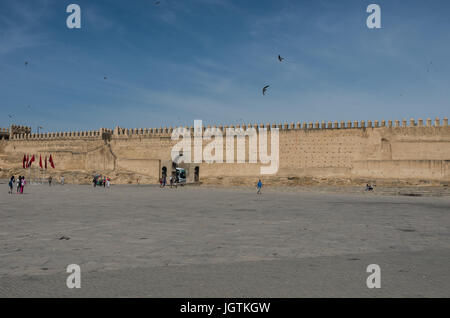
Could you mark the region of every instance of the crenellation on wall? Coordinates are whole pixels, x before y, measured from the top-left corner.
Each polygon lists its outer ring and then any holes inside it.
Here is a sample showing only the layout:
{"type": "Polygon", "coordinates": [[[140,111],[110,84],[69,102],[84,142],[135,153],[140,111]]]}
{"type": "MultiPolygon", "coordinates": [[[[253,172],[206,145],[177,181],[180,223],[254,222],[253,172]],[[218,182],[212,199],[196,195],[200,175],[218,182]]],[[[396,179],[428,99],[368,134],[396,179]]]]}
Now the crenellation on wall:
{"type": "MultiPolygon", "coordinates": [[[[370,170],[366,167],[376,167],[376,177],[384,174],[385,178],[405,177],[405,171],[413,171],[414,166],[422,170],[414,173],[414,176],[446,180],[447,175],[439,175],[439,167],[446,167],[450,161],[450,130],[447,117],[432,120],[427,118],[425,126],[422,119],[396,120],[325,121],[288,123],[244,124],[225,126],[207,125],[202,128],[218,129],[225,134],[227,128],[247,129],[254,128],[258,131],[280,129],[280,166],[277,176],[284,177],[297,177],[312,175],[322,178],[335,177],[370,177],[370,170]],[[393,167],[401,167],[400,161],[407,163],[409,168],[403,171],[396,171],[393,167]],[[428,171],[427,162],[432,168],[428,171]]],[[[158,161],[165,164],[171,160],[170,152],[172,146],[178,142],[169,139],[175,128],[166,126],[158,128],[124,128],[117,126],[113,129],[102,128],[98,130],[82,131],[36,133],[24,130],[13,134],[2,143],[0,149],[0,167],[20,169],[23,153],[53,153],[60,163],[56,166],[63,171],[83,171],[90,173],[96,169],[109,169],[118,173],[137,173],[147,164],[154,168],[141,170],[145,173],[157,173],[158,161]]],[[[218,175],[239,177],[243,174],[258,177],[255,173],[260,166],[246,163],[245,167],[237,164],[221,165],[218,171],[205,164],[200,164],[201,175],[207,177],[218,175]]],[[[193,133],[195,127],[184,127],[193,133]]],[[[0,133],[11,132],[7,129],[0,129],[0,133]]],[[[157,179],[160,175],[152,175],[151,178],[157,179]]],[[[244,150],[248,156],[248,144],[244,150]]]]}
{"type": "MultiPolygon", "coordinates": [[[[225,133],[226,128],[239,128],[246,129],[254,127],[257,131],[263,128],[269,130],[278,128],[280,131],[299,130],[321,130],[378,128],[393,128],[448,127],[448,118],[441,119],[437,117],[433,120],[427,118],[425,124],[423,119],[419,118],[416,123],[414,118],[398,120],[379,120],[344,121],[333,121],[285,123],[248,124],[224,126],[213,126],[225,133]]],[[[102,128],[98,130],[90,131],[50,132],[36,134],[31,132],[31,127],[13,125],[9,128],[0,128],[0,137],[2,136],[9,140],[26,140],[30,139],[37,140],[55,139],[100,138],[105,134],[115,137],[127,138],[132,137],[170,137],[173,132],[176,128],[167,126],[156,128],[124,128],[117,126],[113,129],[102,128]]],[[[203,131],[212,126],[203,126],[203,131]]],[[[185,128],[193,131],[193,126],[185,128]]]]}
{"type": "MultiPolygon", "coordinates": [[[[56,132],[34,133],[18,133],[10,137],[11,140],[44,140],[67,139],[79,138],[84,139],[99,139],[103,136],[100,130],[96,131],[89,131],[67,132],[56,132]]],[[[108,133],[112,134],[112,130],[103,129],[103,134],[108,133]]]]}

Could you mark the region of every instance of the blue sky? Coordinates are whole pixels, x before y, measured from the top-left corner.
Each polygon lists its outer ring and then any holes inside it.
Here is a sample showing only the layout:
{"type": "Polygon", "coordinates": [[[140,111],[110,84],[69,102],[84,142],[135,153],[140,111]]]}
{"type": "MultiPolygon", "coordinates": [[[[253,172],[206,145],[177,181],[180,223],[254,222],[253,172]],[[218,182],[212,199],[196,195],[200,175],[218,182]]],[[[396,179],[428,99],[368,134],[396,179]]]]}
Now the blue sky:
{"type": "Polygon", "coordinates": [[[193,119],[202,119],[205,124],[221,124],[345,120],[362,120],[442,117],[450,115],[450,36],[449,1],[307,0],[162,0],[159,6],[152,0],[70,0],[0,0],[0,127],[8,127],[11,123],[44,127],[43,131],[90,130],[118,125],[130,128],[193,125],[193,119]],[[380,4],[382,12],[382,29],[371,30],[366,27],[366,7],[372,3],[380,4]],[[66,8],[71,2],[80,5],[82,12],[82,28],[78,30],[66,28],[66,8]],[[261,89],[266,84],[270,86],[267,96],[262,96],[261,89]],[[283,63],[277,62],[278,53],[285,57],[283,63]]]}

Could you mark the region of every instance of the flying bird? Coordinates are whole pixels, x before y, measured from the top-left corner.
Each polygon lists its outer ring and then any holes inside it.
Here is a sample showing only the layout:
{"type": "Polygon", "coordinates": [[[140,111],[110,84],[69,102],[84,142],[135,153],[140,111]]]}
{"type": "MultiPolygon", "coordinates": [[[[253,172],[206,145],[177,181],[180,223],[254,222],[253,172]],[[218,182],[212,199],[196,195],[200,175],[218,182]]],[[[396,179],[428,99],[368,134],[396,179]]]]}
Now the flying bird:
{"type": "Polygon", "coordinates": [[[8,114],[9,118],[12,118],[13,116],[9,114],[9,116],[8,114]]]}
{"type": "Polygon", "coordinates": [[[155,4],[155,5],[159,5],[160,3],[160,1],[156,1],[155,4]]]}
{"type": "Polygon", "coordinates": [[[264,85],[262,92],[264,96],[267,90],[270,86],[271,85],[267,85],[265,87],[264,85]]]}
{"type": "Polygon", "coordinates": [[[106,78],[108,77],[104,77],[104,80],[108,79],[106,78]]]}
{"type": "Polygon", "coordinates": [[[24,65],[25,64],[26,67],[28,65],[28,61],[25,61],[24,65]]]}
{"type": "Polygon", "coordinates": [[[285,59],[279,55],[278,56],[278,60],[281,62],[285,59]]]}

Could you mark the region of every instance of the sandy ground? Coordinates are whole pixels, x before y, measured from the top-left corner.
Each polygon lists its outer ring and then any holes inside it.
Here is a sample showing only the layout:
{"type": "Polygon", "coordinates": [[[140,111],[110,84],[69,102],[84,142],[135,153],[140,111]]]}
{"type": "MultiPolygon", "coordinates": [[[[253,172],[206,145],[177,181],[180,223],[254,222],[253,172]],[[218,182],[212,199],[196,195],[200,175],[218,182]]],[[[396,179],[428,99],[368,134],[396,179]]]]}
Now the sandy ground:
{"type": "Polygon", "coordinates": [[[282,191],[278,189],[266,189],[262,195],[256,195],[253,188],[230,188],[180,187],[176,189],[161,189],[155,186],[120,185],[107,189],[78,185],[29,185],[23,195],[7,195],[7,184],[3,184],[0,198],[0,297],[9,297],[282,297],[450,297],[450,197],[382,195],[349,189],[340,193],[328,189],[310,188],[282,191]],[[77,263],[81,268],[81,289],[66,288],[66,266],[77,263]],[[366,284],[368,264],[378,264],[381,268],[381,289],[368,289],[366,284]],[[71,239],[60,240],[64,236],[71,239]]]}

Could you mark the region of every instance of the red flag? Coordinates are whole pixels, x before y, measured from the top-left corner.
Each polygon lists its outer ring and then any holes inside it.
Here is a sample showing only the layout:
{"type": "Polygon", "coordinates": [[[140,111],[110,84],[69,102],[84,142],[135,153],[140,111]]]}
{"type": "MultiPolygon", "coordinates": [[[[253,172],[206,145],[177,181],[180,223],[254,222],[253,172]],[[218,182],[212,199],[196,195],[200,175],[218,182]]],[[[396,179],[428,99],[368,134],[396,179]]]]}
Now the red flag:
{"type": "Polygon", "coordinates": [[[55,167],[52,157],[52,155],[50,155],[49,160],[49,162],[52,168],[54,169],[55,167]]]}
{"type": "Polygon", "coordinates": [[[47,156],[45,156],[45,169],[47,169],[47,156]]]}
{"type": "Polygon", "coordinates": [[[26,168],[26,156],[24,153],[23,162],[23,168],[26,168]]]}
{"type": "Polygon", "coordinates": [[[29,156],[27,153],[26,162],[26,168],[30,167],[29,166],[29,156]]]}
{"type": "Polygon", "coordinates": [[[29,166],[30,168],[32,164],[35,160],[35,156],[33,155],[29,162],[29,166]]]}
{"type": "Polygon", "coordinates": [[[43,167],[41,154],[40,157],[39,165],[42,170],[43,167]]]}

